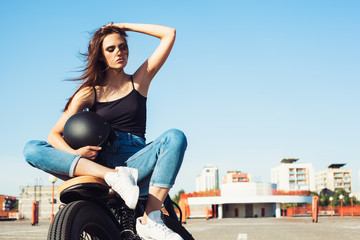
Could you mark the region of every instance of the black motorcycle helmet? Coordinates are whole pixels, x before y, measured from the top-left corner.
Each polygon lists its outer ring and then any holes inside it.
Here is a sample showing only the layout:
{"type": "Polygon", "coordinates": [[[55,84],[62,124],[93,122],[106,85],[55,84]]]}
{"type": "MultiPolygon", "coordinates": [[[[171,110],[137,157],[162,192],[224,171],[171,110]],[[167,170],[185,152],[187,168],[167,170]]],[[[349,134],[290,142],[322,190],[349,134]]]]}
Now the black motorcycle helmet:
{"type": "Polygon", "coordinates": [[[63,137],[65,141],[71,148],[76,149],[86,146],[101,146],[106,143],[112,131],[110,125],[106,123],[104,119],[96,113],[87,111],[83,111],[75,114],[68,119],[64,127],[63,133],[63,137]]]}

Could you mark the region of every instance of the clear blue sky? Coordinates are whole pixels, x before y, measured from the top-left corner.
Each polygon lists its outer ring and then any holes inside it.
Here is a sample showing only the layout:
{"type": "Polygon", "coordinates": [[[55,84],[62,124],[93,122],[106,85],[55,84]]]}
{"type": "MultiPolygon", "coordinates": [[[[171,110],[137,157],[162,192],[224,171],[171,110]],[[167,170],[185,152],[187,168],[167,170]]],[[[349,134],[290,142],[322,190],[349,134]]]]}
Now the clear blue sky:
{"type": "MultiPolygon", "coordinates": [[[[48,133],[59,117],[66,100],[76,88],[76,84],[63,80],[77,75],[82,63],[78,53],[86,50],[90,32],[104,24],[111,22],[151,23],[174,27],[177,31],[177,39],[170,57],[153,81],[148,98],[148,121],[147,140],[153,139],[169,128],[181,128],[188,137],[189,147],[172,194],[183,188],[186,192],[195,191],[195,179],[205,164],[217,164],[221,178],[227,170],[240,170],[266,182],[270,182],[270,169],[278,165],[281,158],[300,158],[299,162],[312,163],[316,171],[322,170],[332,163],[347,163],[346,167],[352,169],[355,191],[359,190],[360,150],[359,106],[360,94],[360,1],[312,1],[308,0],[286,1],[164,1],[0,1],[0,77],[1,81],[0,156],[1,171],[0,180],[0,194],[18,195],[19,185],[32,185],[36,182],[49,186],[48,175],[26,164],[22,154],[23,145],[30,139],[46,139],[48,133]]],[[[131,74],[155,49],[158,40],[141,34],[129,33],[130,58],[126,71],[131,74]]]]}

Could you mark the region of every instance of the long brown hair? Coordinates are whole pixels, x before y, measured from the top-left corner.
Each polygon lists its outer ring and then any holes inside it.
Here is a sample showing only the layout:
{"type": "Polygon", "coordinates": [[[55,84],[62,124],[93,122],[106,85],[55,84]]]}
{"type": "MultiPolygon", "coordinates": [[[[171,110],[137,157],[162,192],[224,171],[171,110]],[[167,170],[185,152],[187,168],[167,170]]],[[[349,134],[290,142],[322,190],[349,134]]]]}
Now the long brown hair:
{"type": "Polygon", "coordinates": [[[97,30],[94,34],[92,38],[89,43],[88,52],[82,54],[85,58],[86,65],[82,71],[82,75],[78,78],[71,80],[76,81],[80,81],[82,82],[76,92],[69,99],[65,106],[64,111],[67,110],[75,95],[82,89],[86,87],[92,87],[99,86],[103,85],[104,78],[107,67],[105,62],[101,60],[102,56],[102,44],[105,37],[110,34],[116,33],[123,37],[126,43],[127,43],[126,39],[127,35],[121,28],[111,25],[107,25],[97,30]]]}

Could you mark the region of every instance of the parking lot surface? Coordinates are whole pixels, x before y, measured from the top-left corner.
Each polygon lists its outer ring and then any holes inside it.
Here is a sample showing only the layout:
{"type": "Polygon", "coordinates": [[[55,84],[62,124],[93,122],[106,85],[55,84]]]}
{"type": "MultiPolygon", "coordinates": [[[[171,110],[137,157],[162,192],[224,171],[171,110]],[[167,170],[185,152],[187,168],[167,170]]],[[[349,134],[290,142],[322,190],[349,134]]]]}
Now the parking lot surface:
{"type": "MultiPolygon", "coordinates": [[[[341,217],[320,217],[318,223],[313,223],[310,217],[299,217],[297,218],[237,218],[215,219],[206,220],[204,219],[188,219],[187,224],[184,225],[196,240],[276,240],[289,239],[293,240],[302,239],[310,240],[339,239],[354,240],[360,238],[360,217],[353,218],[349,217],[339,218],[341,217]]],[[[49,225],[49,220],[44,221],[40,221],[38,225],[32,226],[30,221],[0,221],[0,239],[18,240],[42,239],[46,239],[49,225]]]]}

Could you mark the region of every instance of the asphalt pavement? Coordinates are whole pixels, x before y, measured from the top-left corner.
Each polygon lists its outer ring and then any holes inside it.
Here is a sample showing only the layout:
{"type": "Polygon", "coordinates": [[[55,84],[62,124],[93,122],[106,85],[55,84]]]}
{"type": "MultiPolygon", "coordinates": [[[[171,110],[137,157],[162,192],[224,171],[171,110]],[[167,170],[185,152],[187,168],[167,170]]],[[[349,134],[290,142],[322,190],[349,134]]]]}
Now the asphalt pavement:
{"type": "MultiPolygon", "coordinates": [[[[188,219],[184,226],[193,236],[197,240],[276,240],[288,239],[295,240],[313,240],[342,239],[351,240],[360,239],[360,217],[350,218],[352,217],[320,217],[318,223],[313,223],[311,218],[307,217],[299,217],[295,218],[239,218],[211,219],[207,220],[203,219],[188,219]]],[[[46,239],[49,225],[49,220],[44,221],[40,221],[38,225],[32,226],[30,221],[0,221],[0,239],[17,240],[35,240],[46,239]]]]}

